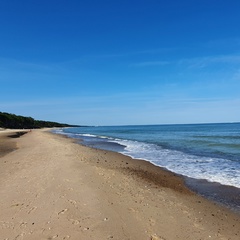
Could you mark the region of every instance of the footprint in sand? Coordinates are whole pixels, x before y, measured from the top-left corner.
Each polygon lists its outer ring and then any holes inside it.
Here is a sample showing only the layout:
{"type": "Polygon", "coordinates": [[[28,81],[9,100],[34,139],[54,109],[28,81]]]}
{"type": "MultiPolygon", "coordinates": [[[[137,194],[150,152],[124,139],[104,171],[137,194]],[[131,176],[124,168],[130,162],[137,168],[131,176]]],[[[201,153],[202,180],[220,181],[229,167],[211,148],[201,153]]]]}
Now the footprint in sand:
{"type": "Polygon", "coordinates": [[[68,202],[69,202],[75,206],[75,205],[78,203],[74,200],[69,199],[68,202]]]}
{"type": "Polygon", "coordinates": [[[21,230],[22,229],[27,227],[27,222],[22,222],[20,225],[21,230]]]}
{"type": "Polygon", "coordinates": [[[3,229],[8,229],[9,228],[14,229],[14,227],[15,227],[13,222],[5,222],[1,221],[0,224],[0,228],[3,229]]]}
{"type": "Polygon", "coordinates": [[[62,211],[58,212],[58,215],[63,214],[67,211],[69,210],[67,209],[63,209],[65,210],[60,210],[62,211]]]}
{"type": "Polygon", "coordinates": [[[28,211],[28,215],[29,214],[37,209],[37,207],[33,207],[28,211]]]}
{"type": "Polygon", "coordinates": [[[20,207],[24,205],[24,203],[18,203],[11,205],[11,207],[20,207]]]}
{"type": "Polygon", "coordinates": [[[16,240],[22,240],[24,235],[24,233],[18,235],[13,239],[16,240]]]}
{"type": "Polygon", "coordinates": [[[160,236],[160,237],[155,234],[151,236],[151,240],[167,240],[165,238],[160,236]]]}
{"type": "Polygon", "coordinates": [[[75,225],[79,225],[80,223],[80,221],[78,220],[72,220],[72,224],[75,225]]]}
{"type": "Polygon", "coordinates": [[[48,238],[48,240],[52,240],[53,239],[58,238],[58,234],[57,234],[53,236],[48,238]]]}

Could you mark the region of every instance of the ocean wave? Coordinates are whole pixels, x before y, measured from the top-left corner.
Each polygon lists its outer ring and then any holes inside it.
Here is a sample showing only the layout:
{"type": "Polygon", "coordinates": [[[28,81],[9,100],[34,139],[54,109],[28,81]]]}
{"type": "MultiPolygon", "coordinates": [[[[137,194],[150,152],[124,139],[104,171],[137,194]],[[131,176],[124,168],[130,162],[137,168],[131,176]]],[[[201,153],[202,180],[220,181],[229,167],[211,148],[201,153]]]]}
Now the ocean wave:
{"type": "MultiPolygon", "coordinates": [[[[78,130],[74,130],[71,132],[67,130],[70,137],[82,138],[86,143],[86,145],[107,150],[117,151],[132,158],[145,160],[150,162],[157,166],[166,168],[171,171],[191,178],[200,179],[205,179],[210,182],[217,182],[226,185],[234,186],[240,188],[240,165],[239,158],[236,158],[235,153],[231,149],[237,147],[234,142],[232,145],[225,144],[227,149],[216,149],[212,147],[206,149],[205,138],[203,142],[198,138],[194,139],[188,134],[184,138],[181,131],[178,135],[171,133],[163,134],[162,132],[156,133],[156,127],[149,134],[150,129],[145,129],[146,133],[139,126],[139,129],[134,128],[134,134],[129,129],[130,135],[125,135],[127,131],[122,131],[122,127],[110,128],[112,132],[108,133],[104,127],[104,129],[99,127],[97,133],[86,128],[84,132],[78,132],[78,130]],[[116,146],[117,143],[119,147],[116,146]]],[[[220,141],[215,144],[222,145],[220,141]]],[[[204,132],[201,137],[206,136],[204,132]]]]}
{"type": "Polygon", "coordinates": [[[228,185],[233,186],[240,188],[240,171],[236,165],[239,165],[239,162],[230,161],[225,159],[199,156],[189,154],[179,151],[169,149],[165,149],[155,144],[150,144],[136,141],[124,140],[114,141],[125,146],[124,150],[121,153],[136,159],[140,159],[148,161],[159,167],[163,167],[173,172],[189,177],[197,179],[205,179],[211,182],[218,182],[224,185],[228,185]],[[231,171],[227,171],[227,169],[231,168],[231,171]]]}

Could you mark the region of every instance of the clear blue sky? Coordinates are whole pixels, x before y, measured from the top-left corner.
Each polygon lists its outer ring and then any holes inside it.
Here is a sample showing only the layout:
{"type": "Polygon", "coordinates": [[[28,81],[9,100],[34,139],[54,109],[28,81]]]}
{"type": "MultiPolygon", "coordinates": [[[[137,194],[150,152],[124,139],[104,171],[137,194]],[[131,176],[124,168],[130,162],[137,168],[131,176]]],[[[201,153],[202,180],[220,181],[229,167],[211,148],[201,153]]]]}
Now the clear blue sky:
{"type": "Polygon", "coordinates": [[[0,110],[39,119],[87,125],[105,125],[223,122],[240,121],[240,0],[234,0],[98,0],[43,0],[39,1],[25,0],[0,0],[0,110]]]}

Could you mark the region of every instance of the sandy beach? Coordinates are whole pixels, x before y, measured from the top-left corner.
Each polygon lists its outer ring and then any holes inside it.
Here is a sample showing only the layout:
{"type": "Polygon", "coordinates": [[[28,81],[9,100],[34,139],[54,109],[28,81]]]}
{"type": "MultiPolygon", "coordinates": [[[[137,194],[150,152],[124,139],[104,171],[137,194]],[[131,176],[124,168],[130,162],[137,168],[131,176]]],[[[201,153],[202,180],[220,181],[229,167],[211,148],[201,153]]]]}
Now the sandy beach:
{"type": "Polygon", "coordinates": [[[172,173],[141,160],[135,160],[114,152],[92,149],[76,143],[71,139],[51,133],[45,130],[34,130],[25,134],[2,130],[0,136],[0,240],[71,239],[77,240],[82,239],[100,240],[107,239],[155,240],[196,239],[200,240],[211,239],[223,240],[228,239],[240,239],[240,215],[205,199],[195,194],[186,188],[181,178],[172,173]]]}

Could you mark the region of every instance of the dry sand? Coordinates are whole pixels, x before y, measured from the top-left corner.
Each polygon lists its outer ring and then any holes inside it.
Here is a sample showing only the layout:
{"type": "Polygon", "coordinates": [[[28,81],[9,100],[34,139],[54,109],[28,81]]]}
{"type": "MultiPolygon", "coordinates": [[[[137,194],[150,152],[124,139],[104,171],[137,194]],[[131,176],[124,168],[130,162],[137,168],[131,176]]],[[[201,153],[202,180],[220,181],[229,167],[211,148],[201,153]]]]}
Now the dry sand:
{"type": "Polygon", "coordinates": [[[240,239],[240,216],[226,209],[195,195],[184,186],[182,179],[145,161],[135,160],[116,153],[88,148],[75,143],[71,139],[40,130],[34,130],[18,138],[8,138],[9,132],[0,131],[0,152],[2,152],[0,159],[0,240],[6,239],[13,240],[27,239],[32,240],[45,239],[104,240],[102,239],[162,240],[189,239],[193,240],[218,239],[240,239]]]}

